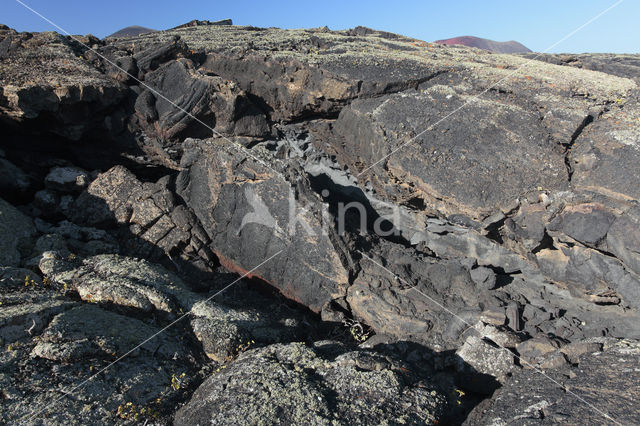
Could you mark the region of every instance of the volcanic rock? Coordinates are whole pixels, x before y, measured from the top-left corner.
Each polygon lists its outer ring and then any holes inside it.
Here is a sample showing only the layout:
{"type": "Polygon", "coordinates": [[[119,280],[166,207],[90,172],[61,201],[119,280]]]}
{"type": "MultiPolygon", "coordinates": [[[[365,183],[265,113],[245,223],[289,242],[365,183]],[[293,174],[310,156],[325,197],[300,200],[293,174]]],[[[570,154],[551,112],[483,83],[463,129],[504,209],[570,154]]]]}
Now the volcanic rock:
{"type": "Polygon", "coordinates": [[[242,27],[197,21],[175,29],[127,38],[66,37],[53,33],[21,33],[0,26],[0,170],[12,175],[1,180],[0,319],[2,423],[171,423],[249,420],[331,423],[461,423],[471,408],[486,399],[468,420],[472,423],[536,421],[597,423],[600,410],[624,423],[634,423],[632,372],[635,339],[640,338],[640,262],[638,154],[638,61],[634,55],[542,55],[539,60],[423,41],[362,27],[342,31],[242,27]],[[598,409],[588,414],[571,391],[598,409]],[[631,395],[609,391],[629,388],[631,395]],[[570,387],[554,390],[554,381],[570,387]]]}
{"type": "Polygon", "coordinates": [[[212,376],[199,387],[189,403],[178,412],[175,419],[176,425],[215,423],[231,418],[255,422],[263,421],[272,422],[328,424],[349,424],[374,422],[387,420],[404,423],[425,423],[439,420],[447,404],[445,396],[437,390],[433,383],[413,380],[402,373],[402,364],[381,355],[365,351],[346,352],[336,357],[323,354],[322,347],[310,348],[297,343],[286,345],[273,345],[264,349],[249,351],[239,356],[229,368],[212,376]]]}
{"type": "Polygon", "coordinates": [[[334,233],[317,209],[307,214],[296,209],[321,202],[318,198],[304,192],[304,176],[292,177],[298,184],[296,188],[280,173],[242,148],[223,140],[196,141],[191,139],[185,143],[185,152],[181,166],[183,170],[178,178],[177,191],[200,220],[211,241],[211,248],[227,268],[261,278],[275,286],[284,294],[302,303],[317,312],[330,300],[344,296],[349,277],[340,259],[345,255],[333,247],[330,233],[334,233]],[[260,268],[260,272],[253,274],[251,270],[269,258],[274,259],[260,268]]]}
{"type": "Polygon", "coordinates": [[[634,403],[640,392],[638,385],[638,371],[633,367],[637,364],[638,350],[638,341],[620,341],[608,343],[603,351],[587,353],[579,357],[579,365],[555,371],[548,371],[543,375],[534,370],[523,370],[515,374],[513,379],[495,393],[491,399],[477,407],[467,420],[465,425],[486,424],[488,418],[495,423],[503,423],[514,422],[528,424],[543,422],[562,423],[576,419],[587,423],[592,422],[601,423],[603,419],[624,424],[637,422],[639,418],[634,403]],[[604,388],[609,389],[605,394],[598,391],[604,388]],[[598,383],[597,388],[592,385],[598,383]]]}

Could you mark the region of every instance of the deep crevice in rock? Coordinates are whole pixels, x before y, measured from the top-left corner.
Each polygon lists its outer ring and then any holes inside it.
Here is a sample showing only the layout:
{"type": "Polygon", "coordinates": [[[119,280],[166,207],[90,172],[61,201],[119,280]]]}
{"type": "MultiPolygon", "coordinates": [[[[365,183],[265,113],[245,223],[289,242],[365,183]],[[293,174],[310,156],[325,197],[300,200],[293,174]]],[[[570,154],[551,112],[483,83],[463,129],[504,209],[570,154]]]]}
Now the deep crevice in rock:
{"type": "Polygon", "coordinates": [[[558,250],[553,239],[548,233],[545,229],[544,234],[544,235],[539,245],[532,249],[531,251],[534,255],[538,253],[543,250],[558,250]]]}
{"type": "Polygon", "coordinates": [[[586,127],[594,121],[594,115],[590,114],[586,116],[572,135],[569,142],[565,145],[564,159],[565,165],[567,170],[568,180],[570,184],[572,179],[573,173],[573,167],[571,163],[570,157],[571,151],[577,139],[582,133],[586,128],[586,127]]]}

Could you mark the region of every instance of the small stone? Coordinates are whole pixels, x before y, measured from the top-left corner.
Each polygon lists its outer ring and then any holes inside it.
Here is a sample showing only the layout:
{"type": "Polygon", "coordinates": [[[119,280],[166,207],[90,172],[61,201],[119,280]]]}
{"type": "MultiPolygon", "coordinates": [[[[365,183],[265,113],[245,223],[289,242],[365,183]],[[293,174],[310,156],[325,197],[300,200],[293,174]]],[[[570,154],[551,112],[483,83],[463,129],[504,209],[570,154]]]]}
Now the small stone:
{"type": "Polygon", "coordinates": [[[62,192],[79,192],[88,186],[89,180],[89,176],[87,172],[77,167],[54,167],[45,178],[45,185],[47,188],[62,192]]]}
{"type": "Polygon", "coordinates": [[[472,279],[481,289],[486,290],[490,290],[494,288],[496,283],[496,275],[490,268],[484,267],[480,267],[473,269],[471,269],[470,274],[472,279]]]}
{"type": "Polygon", "coordinates": [[[491,308],[482,312],[480,316],[480,320],[485,323],[491,325],[500,326],[504,325],[507,319],[504,308],[491,308]]]}
{"type": "Polygon", "coordinates": [[[544,355],[558,350],[559,344],[545,336],[539,336],[532,339],[527,340],[517,345],[516,348],[522,359],[523,359],[532,364],[537,364],[540,358],[544,355]]]}
{"type": "Polygon", "coordinates": [[[557,351],[548,354],[542,357],[538,364],[541,369],[554,369],[559,368],[567,364],[567,360],[563,353],[557,351]]]}
{"type": "Polygon", "coordinates": [[[567,345],[563,346],[560,350],[568,359],[571,363],[578,363],[580,356],[586,353],[592,353],[599,352],[603,349],[603,345],[601,343],[593,342],[574,342],[567,345]]]}
{"type": "Polygon", "coordinates": [[[41,210],[45,216],[49,216],[55,214],[59,201],[58,194],[51,190],[45,189],[36,192],[34,196],[34,204],[37,208],[41,210]]]}
{"type": "Polygon", "coordinates": [[[494,346],[476,336],[469,336],[463,345],[456,353],[459,359],[456,369],[461,372],[467,370],[469,365],[479,373],[491,375],[499,380],[503,380],[510,371],[515,368],[514,356],[509,350],[494,346]]]}
{"type": "Polygon", "coordinates": [[[506,310],[506,314],[508,321],[507,325],[514,331],[520,331],[521,329],[520,315],[518,305],[514,303],[509,305],[506,310]]]}

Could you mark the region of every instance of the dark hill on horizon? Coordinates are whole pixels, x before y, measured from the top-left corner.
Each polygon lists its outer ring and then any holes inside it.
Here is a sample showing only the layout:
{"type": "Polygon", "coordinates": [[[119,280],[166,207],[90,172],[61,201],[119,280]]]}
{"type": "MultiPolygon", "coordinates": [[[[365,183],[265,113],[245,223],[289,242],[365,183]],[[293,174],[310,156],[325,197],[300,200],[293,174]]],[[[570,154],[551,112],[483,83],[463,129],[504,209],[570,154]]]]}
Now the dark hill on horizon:
{"type": "Polygon", "coordinates": [[[121,29],[106,37],[130,37],[153,32],[157,31],[157,30],[135,25],[129,26],[121,29]]]}
{"type": "Polygon", "coordinates": [[[451,45],[461,45],[478,48],[491,51],[497,53],[527,53],[532,51],[517,41],[500,42],[482,38],[471,36],[461,36],[448,39],[434,41],[437,43],[451,45]]]}
{"type": "MultiPolygon", "coordinates": [[[[106,37],[115,37],[119,38],[126,37],[133,37],[144,34],[152,33],[158,31],[158,30],[148,28],[136,25],[132,25],[121,29],[106,37]]],[[[225,19],[216,21],[200,20],[194,19],[194,20],[170,29],[177,29],[184,28],[207,25],[232,25],[232,19],[225,19]]]]}

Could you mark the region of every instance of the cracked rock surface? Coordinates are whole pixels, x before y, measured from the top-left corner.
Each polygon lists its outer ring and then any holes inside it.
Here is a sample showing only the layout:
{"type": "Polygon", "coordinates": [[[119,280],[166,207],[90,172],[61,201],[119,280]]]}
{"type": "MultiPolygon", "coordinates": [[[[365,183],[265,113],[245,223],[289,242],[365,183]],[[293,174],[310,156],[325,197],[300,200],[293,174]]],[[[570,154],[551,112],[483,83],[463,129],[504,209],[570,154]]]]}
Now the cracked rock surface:
{"type": "Polygon", "coordinates": [[[604,422],[638,423],[637,341],[640,337],[639,61],[637,55],[541,55],[504,55],[456,46],[436,45],[363,27],[347,30],[254,28],[195,21],[188,25],[129,38],[65,37],[55,33],[20,33],[0,25],[0,290],[0,421],[21,424],[247,424],[264,423],[365,424],[519,424],[604,422]]]}

